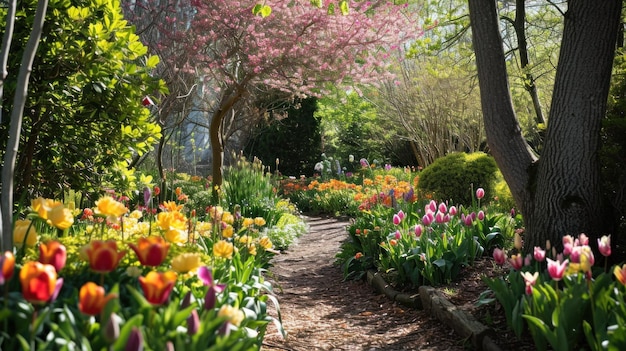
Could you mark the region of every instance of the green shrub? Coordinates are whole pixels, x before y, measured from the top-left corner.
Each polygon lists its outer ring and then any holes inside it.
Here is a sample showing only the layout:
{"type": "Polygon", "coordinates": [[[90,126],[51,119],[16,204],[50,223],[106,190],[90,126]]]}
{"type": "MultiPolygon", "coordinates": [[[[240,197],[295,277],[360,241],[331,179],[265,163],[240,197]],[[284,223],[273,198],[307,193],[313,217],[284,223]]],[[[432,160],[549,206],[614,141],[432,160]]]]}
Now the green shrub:
{"type": "Polygon", "coordinates": [[[491,199],[494,194],[495,183],[497,176],[498,168],[493,158],[481,152],[469,154],[463,153],[452,153],[436,160],[422,171],[420,175],[418,188],[423,192],[432,193],[434,198],[440,200],[451,200],[455,203],[465,204],[468,205],[472,203],[472,199],[475,189],[481,187],[485,189],[486,199],[491,199]]]}

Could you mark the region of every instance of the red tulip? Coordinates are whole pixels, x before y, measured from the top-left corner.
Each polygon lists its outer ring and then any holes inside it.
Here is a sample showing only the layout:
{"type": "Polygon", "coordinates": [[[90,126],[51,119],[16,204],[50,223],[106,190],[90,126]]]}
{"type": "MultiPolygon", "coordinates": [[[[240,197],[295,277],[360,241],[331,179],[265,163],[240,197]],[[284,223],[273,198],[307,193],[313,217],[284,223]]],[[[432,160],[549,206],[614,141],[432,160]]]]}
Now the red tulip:
{"type": "Polygon", "coordinates": [[[167,300],[173,288],[177,278],[176,273],[172,271],[164,272],[160,272],[150,271],[145,277],[141,276],[139,280],[147,300],[154,305],[161,305],[167,300]]]}
{"type": "Polygon", "coordinates": [[[137,255],[139,260],[142,265],[154,267],[159,266],[166,258],[171,243],[166,242],[162,237],[156,236],[152,236],[147,238],[140,238],[137,244],[129,244],[129,245],[137,255]]]}
{"type": "Polygon", "coordinates": [[[6,284],[4,283],[11,279],[14,273],[15,261],[15,257],[11,251],[5,251],[3,255],[0,256],[0,285],[6,284]]]}
{"type": "Polygon", "coordinates": [[[41,243],[39,247],[40,254],[39,257],[39,262],[52,265],[58,273],[65,266],[67,255],[65,246],[59,242],[54,240],[45,243],[41,243]]]}
{"type": "Polygon", "coordinates": [[[79,294],[79,309],[82,313],[93,316],[100,314],[102,310],[111,299],[112,299],[118,296],[116,294],[110,293],[105,295],[105,289],[102,287],[92,282],[86,282],[81,288],[79,294]]]}
{"type": "Polygon", "coordinates": [[[117,266],[127,251],[118,251],[117,244],[114,240],[103,241],[99,240],[94,240],[84,247],[84,253],[88,260],[92,270],[98,273],[107,273],[113,271],[117,266]]]}
{"type": "Polygon", "coordinates": [[[54,300],[60,289],[63,281],[61,278],[57,279],[57,274],[55,268],[51,265],[42,263],[35,261],[30,261],[23,266],[20,272],[20,280],[22,288],[22,293],[25,299],[32,303],[45,303],[54,300]]]}

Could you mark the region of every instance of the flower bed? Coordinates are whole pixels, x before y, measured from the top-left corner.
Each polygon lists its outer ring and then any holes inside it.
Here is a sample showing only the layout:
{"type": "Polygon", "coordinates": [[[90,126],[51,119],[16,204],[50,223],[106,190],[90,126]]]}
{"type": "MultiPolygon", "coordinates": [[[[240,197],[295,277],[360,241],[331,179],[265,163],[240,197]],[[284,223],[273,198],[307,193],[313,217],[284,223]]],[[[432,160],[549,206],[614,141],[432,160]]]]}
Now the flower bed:
{"type": "Polygon", "coordinates": [[[272,295],[272,287],[262,275],[270,260],[277,252],[266,233],[267,225],[263,217],[248,218],[216,206],[210,207],[205,215],[199,216],[193,211],[185,212],[183,205],[170,200],[155,208],[150,207],[152,200],[146,197],[146,205],[131,212],[119,198],[104,196],[98,200],[93,208],[76,211],[57,201],[40,198],[33,200],[27,217],[16,222],[14,237],[17,249],[6,251],[0,259],[2,270],[0,282],[4,289],[3,307],[0,316],[0,344],[7,349],[96,349],[129,350],[193,349],[238,350],[259,349],[268,323],[274,323],[282,330],[280,320],[269,316],[268,308],[278,309],[278,303],[272,295]]]}

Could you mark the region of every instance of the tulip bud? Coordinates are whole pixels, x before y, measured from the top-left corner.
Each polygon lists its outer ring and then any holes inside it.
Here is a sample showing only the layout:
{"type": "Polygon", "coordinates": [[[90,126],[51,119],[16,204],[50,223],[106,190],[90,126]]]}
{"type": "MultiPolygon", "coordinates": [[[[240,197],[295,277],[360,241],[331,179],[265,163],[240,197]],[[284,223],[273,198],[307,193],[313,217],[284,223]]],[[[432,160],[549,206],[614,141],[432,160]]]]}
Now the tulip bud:
{"type": "Polygon", "coordinates": [[[188,324],[187,333],[190,335],[195,335],[197,332],[199,328],[200,321],[198,313],[196,309],[195,309],[191,311],[191,315],[187,318],[187,326],[188,324]]]}
{"type": "Polygon", "coordinates": [[[132,329],[129,337],[126,344],[125,351],[142,351],[143,349],[143,337],[141,331],[137,327],[133,327],[132,329]]]}
{"type": "Polygon", "coordinates": [[[112,343],[118,339],[120,334],[120,330],[118,316],[113,312],[109,317],[105,325],[105,327],[102,331],[104,339],[109,343],[112,343]]]}

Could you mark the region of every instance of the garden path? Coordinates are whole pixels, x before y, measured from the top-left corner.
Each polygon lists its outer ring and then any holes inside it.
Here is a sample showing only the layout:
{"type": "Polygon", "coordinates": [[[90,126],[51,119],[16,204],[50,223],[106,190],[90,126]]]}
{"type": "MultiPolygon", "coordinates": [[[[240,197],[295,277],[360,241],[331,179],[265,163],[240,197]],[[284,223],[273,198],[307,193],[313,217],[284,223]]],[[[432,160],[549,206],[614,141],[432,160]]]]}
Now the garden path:
{"type": "Polygon", "coordinates": [[[287,333],[287,338],[283,340],[275,327],[270,325],[262,347],[262,351],[366,350],[464,350],[463,341],[446,326],[422,310],[414,310],[390,301],[383,295],[379,295],[364,281],[343,281],[340,267],[334,264],[335,256],[339,251],[341,243],[347,238],[346,228],[349,223],[332,217],[305,217],[311,230],[289,249],[273,259],[269,279],[272,283],[279,301],[283,325],[287,333]]]}

